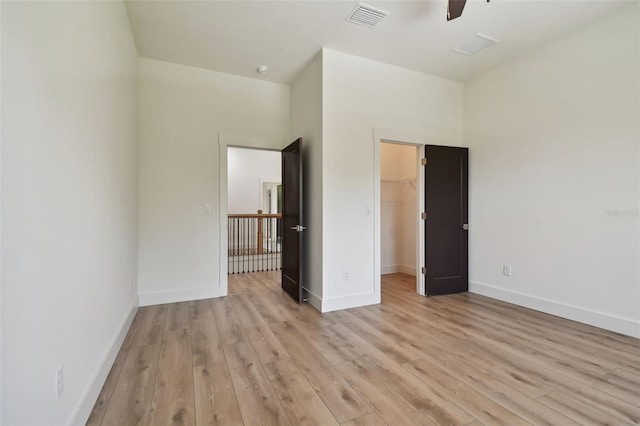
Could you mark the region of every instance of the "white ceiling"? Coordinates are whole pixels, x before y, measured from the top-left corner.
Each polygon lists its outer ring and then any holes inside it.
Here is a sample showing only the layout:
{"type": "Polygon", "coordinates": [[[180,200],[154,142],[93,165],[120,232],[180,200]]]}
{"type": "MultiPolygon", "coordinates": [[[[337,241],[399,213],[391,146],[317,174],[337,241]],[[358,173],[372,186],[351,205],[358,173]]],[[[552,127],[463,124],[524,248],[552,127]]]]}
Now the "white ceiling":
{"type": "Polygon", "coordinates": [[[125,2],[140,56],[286,84],[290,83],[318,51],[323,47],[451,79],[463,81],[535,47],[543,44],[610,13],[627,4],[630,0],[493,0],[468,0],[462,17],[446,22],[447,0],[397,1],[361,1],[391,13],[374,29],[348,23],[345,19],[359,2],[355,1],[197,1],[182,0],[162,1],[134,0],[125,2]],[[483,33],[500,41],[471,57],[450,51],[477,34],[483,33]],[[267,75],[257,74],[256,67],[263,64],[271,68],[267,75]]]}

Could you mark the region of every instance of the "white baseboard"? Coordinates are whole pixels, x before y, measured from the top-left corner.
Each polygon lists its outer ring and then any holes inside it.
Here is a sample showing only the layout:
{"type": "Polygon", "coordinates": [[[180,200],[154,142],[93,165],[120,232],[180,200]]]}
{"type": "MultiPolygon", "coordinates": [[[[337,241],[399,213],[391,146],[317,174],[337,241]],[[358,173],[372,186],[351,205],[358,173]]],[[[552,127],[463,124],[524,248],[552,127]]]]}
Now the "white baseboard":
{"type": "Polygon", "coordinates": [[[484,284],[470,281],[469,284],[469,291],[475,293],[546,313],[601,328],[633,337],[640,338],[640,322],[634,320],[600,312],[547,299],[542,298],[484,284]]]}
{"type": "Polygon", "coordinates": [[[318,296],[307,289],[303,287],[303,297],[307,298],[308,299],[308,303],[321,313],[322,311],[322,299],[318,296]]]}
{"type": "Polygon", "coordinates": [[[71,416],[70,425],[85,425],[97,400],[108,375],[134,318],[138,308],[137,297],[129,311],[123,323],[112,340],[98,369],[71,416]]]}
{"type": "Polygon", "coordinates": [[[381,300],[379,293],[360,293],[362,294],[357,294],[332,298],[326,298],[321,300],[321,313],[370,305],[379,304],[381,300]]]}
{"type": "Polygon", "coordinates": [[[140,294],[139,298],[140,302],[140,306],[146,306],[195,300],[197,300],[227,296],[227,289],[220,286],[210,286],[212,287],[193,288],[140,294]]]}
{"type": "Polygon", "coordinates": [[[381,274],[386,275],[384,274],[402,273],[410,275],[416,275],[416,266],[397,264],[395,265],[385,265],[381,266],[381,274]]]}

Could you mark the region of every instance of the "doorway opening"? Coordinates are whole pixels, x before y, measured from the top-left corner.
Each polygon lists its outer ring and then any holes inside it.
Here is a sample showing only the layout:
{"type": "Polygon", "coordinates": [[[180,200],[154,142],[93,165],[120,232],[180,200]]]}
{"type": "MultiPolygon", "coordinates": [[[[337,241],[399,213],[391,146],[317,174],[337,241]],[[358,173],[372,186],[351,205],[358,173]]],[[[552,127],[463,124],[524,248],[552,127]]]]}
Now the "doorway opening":
{"type": "Polygon", "coordinates": [[[228,147],[227,158],[227,212],[227,256],[228,275],[258,272],[281,270],[281,239],[282,235],[281,224],[282,201],[281,164],[281,151],[275,151],[237,147],[228,147]]]}
{"type": "Polygon", "coordinates": [[[418,261],[416,253],[419,237],[419,226],[417,213],[419,198],[419,188],[417,164],[420,149],[416,146],[385,141],[380,144],[380,238],[381,280],[399,280],[403,282],[415,282],[416,290],[419,285],[417,279],[418,261]]]}
{"type": "MultiPolygon", "coordinates": [[[[218,138],[220,147],[219,154],[219,236],[219,276],[222,295],[233,294],[232,282],[234,277],[243,277],[245,287],[252,288],[252,280],[263,281],[265,274],[270,276],[269,280],[274,282],[279,281],[282,289],[291,295],[299,304],[302,300],[302,283],[300,278],[304,276],[303,260],[304,256],[303,232],[306,228],[302,222],[303,218],[302,203],[303,198],[302,173],[302,139],[300,138],[281,149],[277,148],[282,142],[254,137],[219,133],[218,138]],[[264,207],[265,211],[273,207],[275,198],[276,210],[278,205],[282,206],[281,213],[271,213],[272,217],[264,217],[266,213],[256,211],[255,215],[268,222],[262,222],[263,235],[258,237],[259,226],[255,223],[256,234],[243,244],[241,237],[231,246],[238,246],[246,264],[247,257],[261,260],[257,264],[270,266],[276,270],[243,274],[229,274],[230,262],[229,241],[234,235],[253,235],[250,227],[230,229],[229,217],[238,206],[235,202],[235,193],[242,194],[246,191],[252,193],[256,186],[256,176],[252,179],[250,173],[255,174],[264,163],[260,157],[266,151],[274,154],[273,162],[280,162],[280,175],[273,169],[262,173],[257,179],[257,195],[253,198],[261,201],[270,200],[264,207]],[[265,188],[273,190],[273,184],[281,184],[281,202],[278,203],[278,188],[265,196],[265,188]],[[246,157],[244,162],[239,161],[237,154],[246,157]],[[265,231],[274,220],[270,230],[265,231]],[[251,245],[255,245],[255,254],[252,249],[251,245]],[[247,186],[237,186],[238,182],[247,186]]],[[[248,205],[247,209],[254,209],[248,205]]]]}

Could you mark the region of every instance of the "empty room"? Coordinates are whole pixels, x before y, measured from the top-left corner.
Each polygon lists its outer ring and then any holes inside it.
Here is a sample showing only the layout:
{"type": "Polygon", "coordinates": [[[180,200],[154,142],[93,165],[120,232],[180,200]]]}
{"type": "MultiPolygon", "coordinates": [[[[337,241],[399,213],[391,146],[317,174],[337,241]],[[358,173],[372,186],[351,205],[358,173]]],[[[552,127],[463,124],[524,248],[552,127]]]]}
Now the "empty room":
{"type": "Polygon", "coordinates": [[[640,425],[640,1],[634,0],[205,1],[153,0],[42,1],[0,0],[0,425],[448,425],[640,425]]]}

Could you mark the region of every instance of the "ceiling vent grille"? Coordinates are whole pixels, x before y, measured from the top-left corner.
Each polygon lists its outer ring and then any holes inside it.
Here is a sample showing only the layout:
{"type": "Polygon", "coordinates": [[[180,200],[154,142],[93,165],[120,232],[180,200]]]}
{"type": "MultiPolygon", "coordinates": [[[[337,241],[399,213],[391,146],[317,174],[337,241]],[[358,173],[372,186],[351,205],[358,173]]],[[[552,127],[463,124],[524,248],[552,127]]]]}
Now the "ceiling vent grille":
{"type": "Polygon", "coordinates": [[[375,28],[389,13],[372,7],[364,4],[360,3],[349,15],[346,20],[349,22],[371,28],[375,28]]]}

